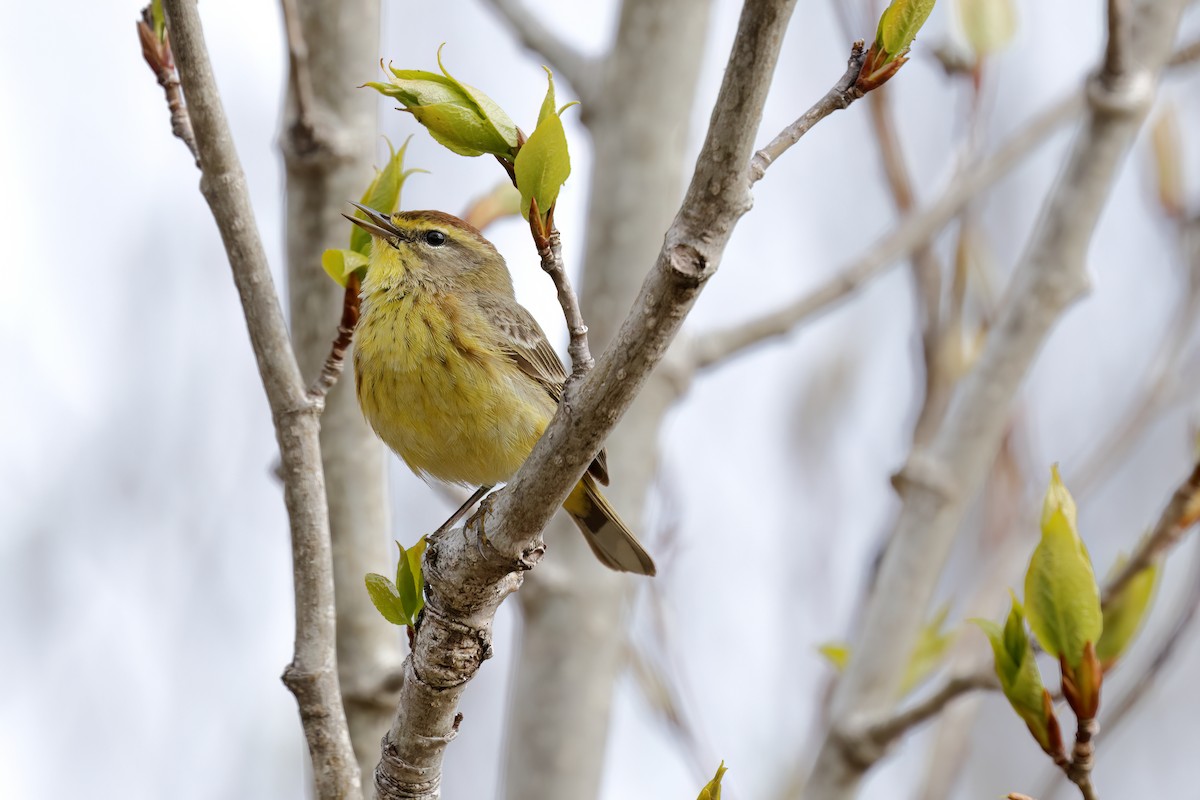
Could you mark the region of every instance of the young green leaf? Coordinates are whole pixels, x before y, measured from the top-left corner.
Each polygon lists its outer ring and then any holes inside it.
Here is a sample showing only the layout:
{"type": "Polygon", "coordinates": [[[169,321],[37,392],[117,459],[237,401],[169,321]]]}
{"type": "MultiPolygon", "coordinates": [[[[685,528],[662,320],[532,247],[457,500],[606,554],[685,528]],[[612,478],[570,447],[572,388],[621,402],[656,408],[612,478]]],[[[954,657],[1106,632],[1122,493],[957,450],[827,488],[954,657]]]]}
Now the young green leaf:
{"type": "MultiPolygon", "coordinates": [[[[361,204],[385,213],[392,213],[399,207],[402,188],[407,178],[412,174],[426,171],[418,169],[404,170],[404,158],[411,136],[398,151],[386,140],[391,154],[383,169],[378,171],[360,200],[361,204]]],[[[351,225],[350,249],[365,256],[369,256],[371,241],[370,233],[355,225],[351,225]]],[[[359,210],[355,209],[354,214],[357,218],[366,219],[365,215],[359,210]]]]}
{"type": "Polygon", "coordinates": [[[510,158],[518,145],[517,127],[504,111],[484,93],[452,77],[442,64],[440,47],[437,60],[442,74],[419,70],[403,70],[391,68],[392,78],[388,83],[369,82],[365,85],[400,101],[440,144],[465,157],[489,154],[510,158]]]}
{"type": "Polygon", "coordinates": [[[369,262],[367,255],[352,250],[328,249],[323,252],[321,262],[324,269],[340,286],[345,287],[350,274],[360,269],[365,269],[369,262]]]}
{"type": "Polygon", "coordinates": [[[949,604],[943,606],[934,617],[922,627],[918,640],[910,656],[900,690],[901,694],[906,694],[925,679],[937,666],[956,637],[954,630],[948,632],[943,629],[949,610],[949,604]]]}
{"type": "Polygon", "coordinates": [[[1021,606],[1014,596],[1011,609],[1003,627],[987,619],[971,619],[988,637],[993,649],[995,670],[1003,691],[1013,709],[1022,719],[1043,750],[1052,754],[1062,746],[1057,733],[1057,722],[1040,674],[1025,628],[1021,606]]]}
{"type": "Polygon", "coordinates": [[[714,778],[705,785],[698,796],[697,800],[720,800],[721,796],[721,784],[723,776],[727,770],[722,760],[717,770],[714,778]]]}
{"type": "Polygon", "coordinates": [[[844,642],[828,642],[818,646],[818,653],[828,660],[838,672],[844,671],[848,664],[851,656],[851,651],[849,645],[844,642]]]}
{"type": "Polygon", "coordinates": [[[570,165],[566,135],[558,114],[551,114],[541,122],[519,151],[514,164],[517,186],[521,193],[522,215],[528,220],[531,206],[531,200],[535,200],[540,213],[545,220],[557,199],[560,190],[570,173],[570,165]]]}
{"type": "Polygon", "coordinates": [[[394,584],[387,577],[374,573],[368,573],[365,577],[365,585],[372,603],[387,621],[395,625],[411,625],[411,620],[406,614],[402,606],[394,584]]]}
{"type": "MultiPolygon", "coordinates": [[[[1116,596],[1112,597],[1103,611],[1103,630],[1099,641],[1096,646],[1096,654],[1104,671],[1108,670],[1125,651],[1141,627],[1157,585],[1159,573],[1157,565],[1151,565],[1134,576],[1116,596]]],[[[1128,560],[1122,555],[1114,564],[1112,571],[1114,575],[1128,560]]]]}
{"type": "Polygon", "coordinates": [[[877,30],[876,46],[886,54],[886,63],[906,53],[935,5],[935,0],[894,0],[881,16],[877,30]]]}
{"type": "Polygon", "coordinates": [[[1003,49],[1012,39],[1016,30],[1016,12],[1012,0],[958,0],[958,14],[967,42],[977,56],[986,56],[1003,49]]]}
{"type": "Polygon", "coordinates": [[[1025,607],[1030,627],[1046,651],[1056,657],[1062,657],[1071,668],[1079,666],[1087,644],[1099,642],[1103,626],[1099,593],[1090,559],[1076,528],[1076,511],[1074,502],[1063,483],[1055,465],[1045,499],[1041,523],[1042,537],[1032,556],[1025,580],[1025,607]]]}
{"type": "Polygon", "coordinates": [[[400,553],[397,568],[396,583],[401,603],[409,619],[415,622],[424,605],[423,591],[424,587],[422,568],[422,558],[427,544],[423,536],[416,544],[406,549],[397,542],[400,553]]]}

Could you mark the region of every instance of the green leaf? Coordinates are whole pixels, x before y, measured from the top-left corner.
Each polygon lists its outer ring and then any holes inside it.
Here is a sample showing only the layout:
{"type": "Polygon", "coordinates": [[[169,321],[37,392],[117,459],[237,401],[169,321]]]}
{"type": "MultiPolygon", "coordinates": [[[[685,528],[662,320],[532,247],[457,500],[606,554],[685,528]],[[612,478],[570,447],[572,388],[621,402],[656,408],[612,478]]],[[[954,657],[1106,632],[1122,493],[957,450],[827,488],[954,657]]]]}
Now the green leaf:
{"type": "Polygon", "coordinates": [[[720,800],[721,796],[721,784],[723,776],[727,770],[722,760],[713,779],[708,782],[702,789],[696,800],[720,800]]]}
{"type": "Polygon", "coordinates": [[[828,642],[821,645],[817,648],[819,654],[826,658],[834,667],[839,672],[844,671],[848,664],[851,656],[851,651],[849,645],[843,642],[828,642]]]}
{"type": "Polygon", "coordinates": [[[552,71],[548,67],[543,66],[548,78],[548,88],[539,112],[537,123],[539,127],[548,116],[561,113],[561,111],[557,111],[555,105],[555,91],[553,75],[552,71]]]}
{"type": "Polygon", "coordinates": [[[154,32],[161,43],[165,39],[166,23],[162,4],[162,0],[153,0],[151,4],[151,14],[154,32]]]}
{"type": "Polygon", "coordinates": [[[516,149],[518,140],[517,127],[504,111],[483,92],[459,81],[448,73],[441,61],[441,47],[438,49],[438,63],[442,74],[419,70],[403,70],[389,67],[392,77],[389,83],[369,82],[365,85],[400,101],[440,144],[466,157],[493,154],[509,158],[516,149]]]}
{"type": "Polygon", "coordinates": [[[426,548],[426,541],[423,536],[416,544],[406,549],[397,542],[397,546],[400,551],[396,576],[396,584],[402,606],[409,619],[415,622],[424,605],[423,591],[424,587],[422,568],[422,557],[426,548]]]}
{"type": "Polygon", "coordinates": [[[949,612],[949,604],[943,606],[933,618],[923,626],[906,668],[900,691],[904,695],[924,680],[939,663],[956,636],[954,631],[947,632],[942,630],[949,612]]]}
{"type": "Polygon", "coordinates": [[[987,619],[971,619],[988,637],[993,649],[995,670],[1003,691],[1013,709],[1022,719],[1041,747],[1049,753],[1054,745],[1051,734],[1053,712],[1047,701],[1047,695],[1025,630],[1021,607],[1014,597],[1012,607],[1003,627],[987,619]]]}
{"type": "MultiPolygon", "coordinates": [[[[392,213],[399,207],[402,188],[407,178],[412,174],[426,171],[417,169],[404,170],[404,158],[411,136],[397,151],[385,137],[389,148],[390,155],[382,170],[377,170],[376,175],[360,199],[361,204],[385,213],[392,213]]],[[[351,225],[350,249],[365,256],[369,256],[372,236],[359,226],[351,225]]],[[[366,215],[356,209],[353,215],[361,219],[367,219],[366,215]]]]}
{"type": "Polygon", "coordinates": [[[1047,652],[1075,668],[1080,664],[1086,643],[1098,643],[1104,626],[1098,589],[1090,559],[1077,531],[1075,503],[1062,483],[1055,465],[1045,500],[1041,522],[1042,538],[1032,556],[1025,580],[1025,609],[1031,629],[1047,652]]]}
{"type": "Polygon", "coordinates": [[[540,123],[519,151],[514,164],[517,186],[521,193],[522,215],[528,220],[532,201],[536,200],[538,209],[544,220],[556,202],[560,190],[570,173],[570,165],[566,135],[560,117],[556,114],[550,114],[540,123]]]}
{"type": "Polygon", "coordinates": [[[958,0],[958,14],[967,42],[977,56],[986,56],[1003,49],[1012,39],[1016,30],[1016,13],[1012,0],[958,0]]]}
{"type": "Polygon", "coordinates": [[[374,573],[368,573],[365,577],[365,585],[372,603],[387,621],[396,625],[410,625],[410,620],[405,614],[394,584],[387,577],[374,573]]]}
{"type": "Polygon", "coordinates": [[[886,54],[885,64],[906,53],[934,7],[935,0],[894,0],[881,16],[877,30],[876,46],[886,54]]]}
{"type": "MultiPolygon", "coordinates": [[[[1104,669],[1108,669],[1125,651],[1141,627],[1157,585],[1159,574],[1157,565],[1151,565],[1136,574],[1116,596],[1112,598],[1103,611],[1103,631],[1096,648],[1096,654],[1104,669]]],[[[1122,555],[1113,566],[1113,574],[1120,570],[1128,559],[1122,555]]]]}
{"type": "Polygon", "coordinates": [[[350,274],[360,269],[365,270],[368,265],[369,261],[367,256],[354,250],[326,249],[322,256],[321,263],[326,272],[341,286],[345,287],[350,274]]]}

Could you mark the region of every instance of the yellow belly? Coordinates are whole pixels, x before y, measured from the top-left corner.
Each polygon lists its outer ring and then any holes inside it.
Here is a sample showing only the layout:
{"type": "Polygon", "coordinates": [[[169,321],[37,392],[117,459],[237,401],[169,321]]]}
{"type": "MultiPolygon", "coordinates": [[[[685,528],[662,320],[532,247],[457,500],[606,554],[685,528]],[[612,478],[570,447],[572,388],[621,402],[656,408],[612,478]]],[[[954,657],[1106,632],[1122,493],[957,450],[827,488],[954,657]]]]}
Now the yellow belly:
{"type": "Polygon", "coordinates": [[[479,330],[472,330],[469,315],[460,314],[457,306],[447,307],[440,301],[427,297],[416,303],[411,295],[374,308],[364,316],[356,336],[355,369],[359,400],[366,419],[382,440],[419,474],[468,485],[492,485],[510,479],[529,454],[554,413],[554,401],[509,359],[485,345],[479,330]]]}

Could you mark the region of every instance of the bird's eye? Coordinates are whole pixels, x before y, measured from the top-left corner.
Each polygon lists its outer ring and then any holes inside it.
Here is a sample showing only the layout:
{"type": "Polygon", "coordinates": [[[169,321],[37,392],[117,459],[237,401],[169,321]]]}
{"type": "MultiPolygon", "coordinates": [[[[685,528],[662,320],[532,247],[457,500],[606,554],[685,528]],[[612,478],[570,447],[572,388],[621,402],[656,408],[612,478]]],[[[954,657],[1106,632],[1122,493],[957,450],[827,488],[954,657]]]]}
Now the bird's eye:
{"type": "Polygon", "coordinates": [[[445,244],[447,240],[446,236],[443,232],[436,230],[429,230],[424,233],[423,236],[424,241],[429,245],[435,247],[439,247],[445,244]]]}

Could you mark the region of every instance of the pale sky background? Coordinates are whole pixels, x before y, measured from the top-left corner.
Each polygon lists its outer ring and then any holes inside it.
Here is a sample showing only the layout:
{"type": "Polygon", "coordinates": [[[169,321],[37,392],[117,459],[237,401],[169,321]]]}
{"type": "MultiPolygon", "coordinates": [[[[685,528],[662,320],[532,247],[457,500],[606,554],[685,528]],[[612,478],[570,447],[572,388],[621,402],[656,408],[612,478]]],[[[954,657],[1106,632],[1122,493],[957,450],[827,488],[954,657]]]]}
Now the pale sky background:
{"type": "MultiPolygon", "coordinates": [[[[138,3],[4,4],[0,43],[0,223],[4,246],[0,339],[6,357],[0,419],[0,798],[302,798],[305,753],[294,701],[278,679],[292,652],[291,563],[270,421],[222,248],[186,151],[171,135],[161,91],[142,61],[134,32],[138,3]]],[[[815,647],[845,635],[872,548],[897,508],[888,477],[903,463],[913,414],[912,302],[907,271],[899,268],[803,330],[699,381],[663,430],[664,468],[652,507],[675,509],[642,522],[652,546],[667,518],[678,526],[679,550],[660,578],[684,685],[711,769],[725,758],[728,790],[736,800],[770,798],[796,762],[810,757],[813,709],[830,671],[815,647]]],[[[1091,250],[1092,294],[1063,319],[1022,391],[1032,509],[1056,460],[1067,479],[1136,393],[1182,284],[1176,239],[1155,205],[1144,136],[1124,168],[1091,250]]],[[[825,121],[770,171],[688,325],[698,331],[768,311],[834,273],[894,222],[863,105],[825,121]]],[[[285,62],[277,3],[202,3],[209,46],[272,266],[282,266],[282,170],[277,145],[285,62]]],[[[388,3],[379,55],[400,65],[431,69],[439,42],[453,73],[484,90],[528,127],[545,89],[539,61],[520,50],[482,2],[388,3]]],[[[988,147],[1079,83],[1100,52],[1102,2],[1018,2],[1020,32],[988,72],[983,137],[988,147]]],[[[1177,660],[1124,728],[1102,742],[1096,779],[1105,797],[1183,796],[1194,785],[1200,642],[1193,629],[1177,660]]],[[[1151,523],[1189,464],[1189,433],[1200,420],[1194,396],[1163,411],[1121,467],[1081,502],[1081,528],[1101,574],[1151,523]]],[[[897,117],[921,198],[932,198],[950,174],[963,126],[964,89],[944,77],[926,47],[958,36],[951,0],[942,0],[894,88],[897,117]]],[[[618,689],[603,798],[693,798],[704,780],[629,679],[618,689]]],[[[496,654],[467,690],[463,731],[446,758],[446,798],[496,796],[508,675],[520,623],[510,602],[497,621],[496,654]]],[[[759,138],[764,141],[820,96],[843,71],[847,45],[827,2],[807,1],[795,13],[759,138]]],[[[957,798],[1040,792],[1049,764],[999,698],[989,697],[957,798]]],[[[1012,268],[1069,139],[1060,133],[981,204],[988,262],[999,277],[1012,268]]],[[[397,143],[414,132],[409,163],[432,170],[407,185],[404,205],[458,211],[500,177],[493,162],[455,158],[381,101],[381,130],[397,143]]],[[[519,296],[561,341],[560,313],[521,225],[505,222],[488,231],[513,268],[519,296]]],[[[570,265],[580,262],[590,152],[586,134],[568,113],[574,168],[557,213],[570,265]]],[[[612,36],[614,3],[530,3],[579,47],[598,52],[612,36]]],[[[444,517],[444,502],[393,460],[395,537],[408,542],[444,517]]],[[[739,4],[718,0],[691,136],[696,152],[735,28],[739,4]]],[[[1191,541],[1171,560],[1149,629],[1105,690],[1123,692],[1167,619],[1196,548],[1191,541]]],[[[914,797],[929,736],[913,736],[867,783],[868,799],[914,797]]],[[[1171,79],[1162,94],[1178,107],[1185,132],[1200,127],[1200,69],[1171,79]]],[[[1186,162],[1193,206],[1200,201],[1200,153],[1192,145],[1186,162]]],[[[1199,357],[1194,339],[1183,381],[1195,390],[1199,357]]],[[[959,577],[979,565],[958,553],[959,577]]],[[[952,575],[943,594],[961,600],[952,575]]]]}

